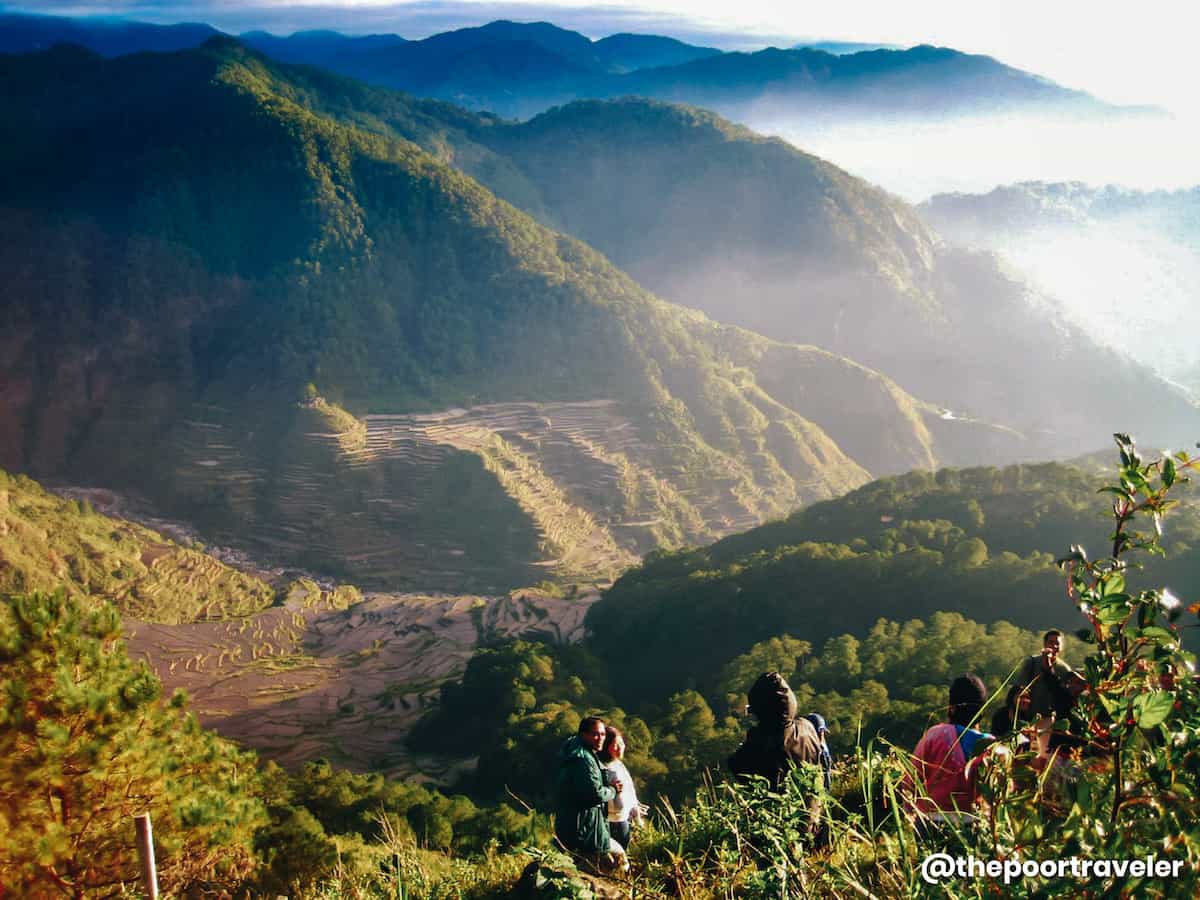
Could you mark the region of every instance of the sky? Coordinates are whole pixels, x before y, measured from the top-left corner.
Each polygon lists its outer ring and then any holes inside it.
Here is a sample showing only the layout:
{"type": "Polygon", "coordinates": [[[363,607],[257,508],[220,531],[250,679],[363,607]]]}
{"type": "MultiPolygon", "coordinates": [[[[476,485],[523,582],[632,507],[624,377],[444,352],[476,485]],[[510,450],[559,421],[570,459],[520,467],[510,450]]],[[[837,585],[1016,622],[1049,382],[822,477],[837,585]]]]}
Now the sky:
{"type": "Polygon", "coordinates": [[[974,0],[860,0],[768,2],[764,0],[648,0],[612,0],[601,6],[581,0],[561,0],[553,4],[532,0],[473,0],[397,2],[393,0],[88,0],[27,0],[0,4],[0,9],[62,15],[112,15],[159,23],[205,22],[233,34],[258,28],[282,35],[308,28],[329,28],[350,34],[394,32],[410,39],[499,18],[527,21],[547,20],[596,38],[621,31],[663,34],[724,49],[752,49],[807,40],[836,40],[909,45],[929,43],[987,55],[1114,103],[1158,105],[1200,119],[1200,92],[1191,87],[1198,80],[1192,61],[1200,7],[1194,0],[1142,0],[1137,4],[1099,4],[1092,0],[974,0]]]}

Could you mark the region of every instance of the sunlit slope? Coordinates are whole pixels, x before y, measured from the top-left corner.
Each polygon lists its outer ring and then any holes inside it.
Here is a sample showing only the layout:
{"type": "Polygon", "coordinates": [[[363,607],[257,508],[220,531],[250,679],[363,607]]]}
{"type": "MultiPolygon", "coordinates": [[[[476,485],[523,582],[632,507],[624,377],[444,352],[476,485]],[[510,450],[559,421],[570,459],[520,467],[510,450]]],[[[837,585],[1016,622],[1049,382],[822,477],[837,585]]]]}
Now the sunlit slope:
{"type": "MultiPolygon", "coordinates": [[[[1080,542],[1093,557],[1111,543],[1111,528],[1096,511],[1104,505],[1096,491],[1106,481],[1093,460],[1084,468],[1058,463],[918,472],[877,480],[841,498],[815,504],[792,515],[705,547],[656,557],[621,578],[588,615],[593,650],[607,658],[634,644],[640,651],[611,671],[619,701],[635,704],[647,696],[661,697],[690,686],[709,691],[723,663],[769,637],[788,634],[820,647],[834,635],[866,633],[879,619],[925,618],[938,611],[955,611],[983,623],[1004,620],[1035,631],[1085,627],[1054,561],[1080,542]],[[690,650],[702,642],[707,651],[701,657],[690,650]]],[[[1165,533],[1166,558],[1155,564],[1156,586],[1167,586],[1187,603],[1200,592],[1200,511],[1186,489],[1165,533]]]]}
{"type": "MultiPolygon", "coordinates": [[[[168,696],[183,687],[204,723],[286,764],[324,756],[357,769],[384,768],[392,774],[412,775],[419,765],[404,744],[405,735],[448,679],[459,677],[470,655],[483,643],[531,633],[561,641],[581,639],[583,618],[595,596],[556,597],[530,590],[513,596],[375,596],[366,600],[352,585],[324,588],[305,578],[278,590],[259,578],[231,567],[196,546],[183,546],[154,530],[98,511],[106,492],[88,492],[98,503],[59,496],[26,477],[0,471],[0,594],[63,589],[74,595],[113,602],[121,612],[130,655],[146,661],[163,682],[168,696]]],[[[442,775],[446,763],[425,758],[418,767],[427,775],[442,775]]]]}
{"type": "Polygon", "coordinates": [[[150,529],[101,514],[85,501],[65,499],[50,493],[30,479],[0,471],[0,593],[51,591],[63,586],[70,593],[110,599],[125,615],[167,625],[250,615],[272,605],[276,592],[261,580],[235,570],[195,548],[182,546],[150,529]]]}
{"type": "Polygon", "coordinates": [[[5,214],[0,266],[11,299],[2,310],[0,392],[4,463],[15,469],[142,489],[167,510],[199,520],[210,534],[245,539],[288,559],[370,581],[496,589],[553,577],[610,576],[647,549],[699,541],[853,488],[891,458],[873,450],[882,441],[907,465],[931,465],[938,457],[928,408],[874,373],[817,350],[781,347],[751,334],[731,333],[696,314],[658,301],[588,246],[548,230],[410,142],[348,126],[313,110],[347,102],[323,96],[228,40],[195,51],[104,60],[73,50],[1,61],[5,214]]]}
{"type": "Polygon", "coordinates": [[[581,102],[551,111],[525,124],[479,129],[479,138],[512,160],[538,188],[547,220],[586,241],[661,295],[780,340],[816,344],[884,372],[906,389],[959,415],[979,418],[1021,431],[1029,455],[1076,454],[1100,445],[1113,430],[1133,430],[1145,439],[1182,442],[1200,428],[1196,407],[1150,371],[1097,342],[992,255],[946,245],[906,203],[814,156],[696,109],[629,99],[607,103],[581,102]]]}

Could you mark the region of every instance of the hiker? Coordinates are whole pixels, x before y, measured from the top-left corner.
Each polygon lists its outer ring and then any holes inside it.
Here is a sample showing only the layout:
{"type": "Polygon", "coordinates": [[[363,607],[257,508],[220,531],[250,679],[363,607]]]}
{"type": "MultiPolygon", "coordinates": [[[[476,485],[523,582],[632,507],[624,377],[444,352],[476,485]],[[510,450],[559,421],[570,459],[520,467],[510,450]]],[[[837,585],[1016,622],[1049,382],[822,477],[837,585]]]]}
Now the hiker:
{"type": "Polygon", "coordinates": [[[631,827],[634,822],[641,822],[645,813],[639,803],[632,779],[623,761],[626,749],[624,735],[616,727],[609,725],[604,743],[599,755],[602,766],[624,787],[607,805],[607,819],[610,836],[627,851],[631,840],[631,827]]]}
{"type": "Polygon", "coordinates": [[[1006,700],[1006,707],[1013,711],[1014,719],[1030,723],[1034,726],[1037,746],[1042,755],[1060,747],[1073,747],[1082,743],[1079,739],[1060,731],[1054,731],[1054,720],[1068,716],[1074,706],[1076,696],[1087,687],[1087,682],[1064,661],[1059,658],[1063,633],[1055,628],[1044,633],[1042,652],[1025,659],[1006,700]]]}
{"type": "Polygon", "coordinates": [[[923,793],[914,789],[912,777],[906,776],[901,786],[908,798],[908,806],[921,822],[959,824],[970,821],[977,798],[978,759],[973,757],[981,741],[991,741],[994,737],[973,727],[989,695],[981,679],[971,673],[955,678],[949,690],[948,720],[928,728],[916,746],[913,756],[915,773],[921,782],[923,793]]]}
{"type": "Polygon", "coordinates": [[[555,835],[564,848],[580,856],[600,869],[627,868],[623,848],[610,837],[607,821],[607,804],[624,791],[625,783],[601,767],[597,755],[604,745],[607,732],[605,724],[599,717],[589,716],[581,721],[577,735],[567,739],[560,749],[556,782],[558,802],[556,812],[555,835]]]}
{"type": "Polygon", "coordinates": [[[813,712],[804,716],[814,727],[820,741],[820,762],[823,772],[825,790],[829,791],[831,787],[831,780],[832,758],[827,743],[826,735],[828,731],[827,725],[823,717],[819,713],[813,712]]]}
{"type": "MultiPolygon", "coordinates": [[[[821,742],[812,723],[796,716],[797,704],[796,697],[784,677],[778,671],[760,675],[750,690],[748,710],[759,720],[727,762],[734,775],[766,777],[773,791],[778,791],[789,770],[802,763],[820,764],[821,742]]],[[[809,835],[815,838],[820,828],[822,807],[819,796],[814,796],[809,803],[809,835]]]]}
{"type": "Polygon", "coordinates": [[[1046,716],[1062,717],[1070,712],[1075,698],[1088,685],[1084,679],[1059,657],[1063,633],[1055,628],[1045,633],[1041,652],[1026,659],[1017,675],[1013,686],[1009,693],[1006,705],[1015,710],[1021,719],[1031,721],[1046,716]]]}

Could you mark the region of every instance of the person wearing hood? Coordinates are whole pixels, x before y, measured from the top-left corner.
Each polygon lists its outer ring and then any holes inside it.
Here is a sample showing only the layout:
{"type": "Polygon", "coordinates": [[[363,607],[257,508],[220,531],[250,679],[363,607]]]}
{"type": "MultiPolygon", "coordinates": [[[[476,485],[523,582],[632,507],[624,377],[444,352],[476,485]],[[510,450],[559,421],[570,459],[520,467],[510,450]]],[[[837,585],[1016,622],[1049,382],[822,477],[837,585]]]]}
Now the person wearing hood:
{"type": "Polygon", "coordinates": [[[560,843],[569,851],[599,861],[619,847],[610,837],[608,825],[608,803],[620,793],[624,786],[619,778],[609,777],[608,784],[597,755],[605,743],[606,725],[599,717],[586,717],[581,721],[578,734],[566,740],[559,751],[556,783],[557,797],[555,832],[560,843]]]}
{"type": "MultiPolygon", "coordinates": [[[[822,742],[813,724],[805,718],[797,716],[797,700],[785,678],[778,671],[760,675],[750,690],[748,710],[757,718],[757,724],[749,730],[745,739],[728,761],[729,768],[738,776],[761,776],[767,779],[773,791],[778,791],[790,769],[806,762],[820,767],[822,742]]],[[[821,804],[819,796],[814,796],[809,805],[809,819],[810,835],[816,835],[821,821],[821,804]]]]}

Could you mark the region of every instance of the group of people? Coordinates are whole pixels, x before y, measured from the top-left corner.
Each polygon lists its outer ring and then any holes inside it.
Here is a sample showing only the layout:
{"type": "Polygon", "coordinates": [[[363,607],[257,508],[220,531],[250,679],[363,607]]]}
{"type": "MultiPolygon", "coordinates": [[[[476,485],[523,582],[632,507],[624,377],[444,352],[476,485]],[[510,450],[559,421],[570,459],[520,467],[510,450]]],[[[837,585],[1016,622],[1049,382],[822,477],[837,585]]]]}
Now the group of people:
{"type": "MultiPolygon", "coordinates": [[[[1059,657],[1063,633],[1053,629],[1044,635],[1042,651],[1024,661],[1002,706],[992,718],[990,733],[977,727],[990,695],[978,675],[962,674],[950,684],[947,720],[927,729],[913,751],[914,771],[919,787],[911,776],[903,786],[910,811],[924,824],[969,819],[978,798],[978,750],[999,736],[1029,727],[1043,756],[1055,750],[1055,742],[1070,741],[1070,736],[1052,729],[1056,718],[1066,716],[1087,682],[1059,657]]],[[[625,869],[632,825],[643,817],[646,809],[639,804],[632,779],[624,764],[625,740],[620,730],[597,717],[583,718],[578,733],[563,744],[558,761],[556,835],[563,847],[605,869],[625,869]]],[[[826,791],[830,788],[832,760],[826,740],[826,722],[818,712],[799,717],[796,697],[783,675],[775,671],[761,675],[750,689],[747,710],[758,720],[727,763],[736,776],[762,776],[777,791],[791,769],[808,762],[820,768],[826,791]]],[[[808,804],[808,837],[818,844],[824,831],[820,794],[814,790],[808,804]]]]}
{"type": "MultiPolygon", "coordinates": [[[[633,781],[623,761],[626,747],[622,731],[594,716],[582,719],[577,735],[567,739],[560,749],[557,773],[556,837],[563,847],[600,869],[627,869],[626,853],[632,837],[632,826],[644,817],[646,808],[639,803],[633,781]]],[[[798,717],[796,696],[780,673],[762,675],[749,692],[749,709],[759,721],[728,762],[735,775],[763,775],[777,790],[789,769],[804,761],[820,766],[826,789],[830,786],[832,759],[825,737],[827,730],[823,717],[816,713],[798,717]]],[[[819,827],[820,799],[814,793],[809,814],[815,836],[819,827]]]]}
{"type": "Polygon", "coordinates": [[[1068,732],[1054,729],[1055,720],[1069,714],[1079,693],[1087,688],[1087,681],[1060,658],[1062,633],[1055,629],[1045,633],[1041,652],[1026,659],[1019,670],[1002,706],[992,716],[990,733],[977,727],[989,695],[983,681],[973,673],[957,677],[950,686],[947,720],[926,730],[913,753],[914,771],[921,784],[919,792],[911,778],[905,785],[910,807],[922,824],[961,823],[971,820],[978,800],[978,780],[980,764],[987,757],[976,751],[999,738],[1019,730],[1037,752],[1036,763],[1043,766],[1055,758],[1054,751],[1079,742],[1068,732]]]}

